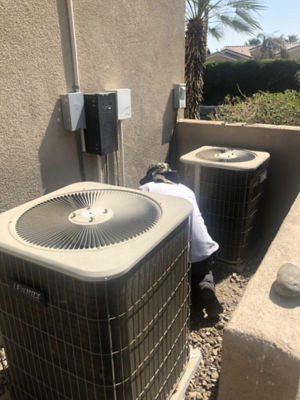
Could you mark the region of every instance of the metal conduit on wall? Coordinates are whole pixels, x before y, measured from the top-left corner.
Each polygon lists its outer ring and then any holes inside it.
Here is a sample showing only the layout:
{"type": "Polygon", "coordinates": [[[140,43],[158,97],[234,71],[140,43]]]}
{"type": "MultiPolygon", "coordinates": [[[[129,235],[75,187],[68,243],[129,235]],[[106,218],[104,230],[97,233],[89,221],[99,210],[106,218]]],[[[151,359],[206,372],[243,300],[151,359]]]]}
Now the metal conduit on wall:
{"type": "MultiPolygon", "coordinates": [[[[67,5],[69,22],[70,38],[72,54],[72,61],[74,76],[74,89],[76,92],[80,92],[80,83],[78,61],[77,51],[76,36],[74,18],[73,5],[72,0],[66,0],[67,5]]],[[[120,149],[119,148],[120,168],[119,172],[119,165],[117,165],[117,171],[118,183],[125,187],[125,172],[124,151],[123,130],[122,126],[122,122],[120,119],[118,122],[118,134],[120,149]]],[[[98,174],[100,182],[109,182],[110,178],[108,156],[102,157],[101,155],[97,155],[98,174]]],[[[83,180],[86,180],[82,152],[86,151],[85,145],[84,130],[80,128],[80,136],[76,135],[77,141],[78,156],[80,167],[81,175],[83,180]]]]}

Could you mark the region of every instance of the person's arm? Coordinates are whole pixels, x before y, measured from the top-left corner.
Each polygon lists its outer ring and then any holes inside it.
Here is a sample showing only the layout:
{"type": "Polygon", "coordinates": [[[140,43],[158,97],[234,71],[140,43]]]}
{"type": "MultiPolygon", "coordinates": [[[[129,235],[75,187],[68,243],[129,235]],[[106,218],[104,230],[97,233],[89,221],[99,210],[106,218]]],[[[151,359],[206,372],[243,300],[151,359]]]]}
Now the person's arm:
{"type": "Polygon", "coordinates": [[[150,190],[148,184],[146,184],[139,186],[139,188],[138,189],[146,192],[150,192],[150,190]]]}

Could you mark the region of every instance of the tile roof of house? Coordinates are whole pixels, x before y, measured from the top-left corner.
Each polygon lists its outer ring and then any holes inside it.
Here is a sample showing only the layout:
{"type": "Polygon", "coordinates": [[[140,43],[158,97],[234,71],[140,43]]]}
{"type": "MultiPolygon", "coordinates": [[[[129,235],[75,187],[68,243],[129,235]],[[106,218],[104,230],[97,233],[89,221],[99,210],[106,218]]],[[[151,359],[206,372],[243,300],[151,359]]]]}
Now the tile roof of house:
{"type": "MultiPolygon", "coordinates": [[[[291,43],[285,43],[285,47],[287,52],[289,53],[295,49],[300,47],[300,42],[295,42],[291,43]]],[[[275,52],[275,56],[276,55],[280,54],[280,50],[279,50],[275,52]]]]}
{"type": "Polygon", "coordinates": [[[242,54],[246,56],[252,57],[250,50],[258,46],[250,45],[238,45],[236,46],[224,46],[222,50],[221,51],[225,50],[229,50],[237,53],[242,54]]]}
{"type": "Polygon", "coordinates": [[[290,43],[286,43],[285,46],[287,50],[292,50],[292,49],[300,46],[300,42],[294,42],[290,43]]]}
{"type": "MultiPolygon", "coordinates": [[[[234,55],[238,55],[242,57],[243,58],[253,59],[254,58],[252,53],[252,49],[253,50],[260,47],[260,45],[237,45],[235,46],[225,46],[220,50],[212,53],[207,57],[207,61],[208,60],[218,54],[223,56],[229,59],[231,58],[231,54],[234,55]]],[[[300,47],[300,42],[295,42],[291,43],[285,43],[286,50],[289,52],[294,50],[295,49],[300,47]]],[[[280,54],[280,51],[278,51],[278,52],[274,54],[280,54]]]]}
{"type": "Polygon", "coordinates": [[[243,45],[245,46],[226,46],[224,47],[219,51],[214,52],[207,56],[207,60],[214,57],[216,55],[220,55],[226,58],[231,59],[236,59],[236,56],[238,56],[245,59],[252,59],[253,57],[251,54],[250,49],[257,47],[255,46],[249,46],[243,45]]]}

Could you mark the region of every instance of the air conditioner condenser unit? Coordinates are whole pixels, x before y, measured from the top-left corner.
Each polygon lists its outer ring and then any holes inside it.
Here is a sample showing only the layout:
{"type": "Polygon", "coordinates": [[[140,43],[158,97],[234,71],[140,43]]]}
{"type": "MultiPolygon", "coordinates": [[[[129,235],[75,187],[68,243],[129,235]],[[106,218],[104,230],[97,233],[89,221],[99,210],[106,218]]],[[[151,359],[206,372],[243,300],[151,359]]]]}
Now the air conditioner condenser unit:
{"type": "Polygon", "coordinates": [[[253,234],[257,224],[257,219],[267,174],[270,153],[260,151],[216,146],[204,146],[182,156],[180,160],[182,163],[192,165],[194,169],[194,188],[200,209],[211,236],[219,243],[220,247],[218,255],[219,259],[232,264],[242,264],[247,257],[253,234]]]}
{"type": "Polygon", "coordinates": [[[91,182],[84,182],[71,185],[25,204],[0,215],[0,328],[4,339],[12,385],[12,398],[20,400],[98,400],[169,399],[188,361],[187,327],[189,317],[188,250],[189,235],[188,218],[193,206],[181,199],[91,182]]]}

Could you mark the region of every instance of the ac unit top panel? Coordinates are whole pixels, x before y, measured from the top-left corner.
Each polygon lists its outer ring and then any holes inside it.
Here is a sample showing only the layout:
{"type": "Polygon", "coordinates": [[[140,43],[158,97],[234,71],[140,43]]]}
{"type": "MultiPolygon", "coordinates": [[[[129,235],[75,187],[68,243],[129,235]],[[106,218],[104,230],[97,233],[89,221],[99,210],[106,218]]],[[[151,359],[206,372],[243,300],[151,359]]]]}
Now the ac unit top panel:
{"type": "Polygon", "coordinates": [[[187,164],[191,164],[215,168],[219,168],[233,170],[254,170],[260,166],[264,162],[269,159],[270,155],[269,153],[260,151],[244,149],[212,146],[203,146],[180,157],[180,161],[187,164]]]}
{"type": "Polygon", "coordinates": [[[135,265],[191,214],[193,206],[187,201],[183,199],[93,182],[82,182],[73,184],[0,214],[0,250],[35,263],[82,280],[91,281],[97,281],[116,277],[126,273],[135,265]]]}

